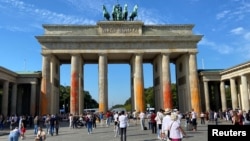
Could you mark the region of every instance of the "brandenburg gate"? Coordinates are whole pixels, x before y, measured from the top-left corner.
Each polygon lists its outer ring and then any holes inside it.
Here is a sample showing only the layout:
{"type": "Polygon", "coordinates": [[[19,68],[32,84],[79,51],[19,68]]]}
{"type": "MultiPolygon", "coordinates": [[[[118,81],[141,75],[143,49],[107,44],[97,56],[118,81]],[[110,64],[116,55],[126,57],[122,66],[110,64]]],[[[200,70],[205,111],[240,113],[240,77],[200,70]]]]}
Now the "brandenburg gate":
{"type": "Polygon", "coordinates": [[[121,64],[130,64],[131,89],[132,109],[139,111],[145,111],[146,107],[144,93],[143,63],[151,63],[153,66],[153,84],[156,109],[172,108],[173,104],[171,90],[171,79],[170,63],[174,63],[176,72],[176,81],[179,106],[179,110],[184,111],[189,111],[193,109],[199,113],[201,108],[197,70],[197,62],[196,57],[197,51],[197,44],[201,39],[203,35],[194,35],[192,31],[194,25],[190,24],[172,25],[145,25],[140,21],[100,21],[95,25],[42,25],[45,31],[44,35],[35,36],[41,45],[42,63],[42,74],[40,108],[40,114],[54,113],[58,113],[59,109],[60,64],[71,64],[71,80],[70,103],[70,113],[82,113],[84,103],[83,99],[84,77],[84,64],[98,64],[99,104],[99,111],[106,112],[108,109],[108,82],[107,75],[108,69],[107,65],[112,63],[121,64]]]}

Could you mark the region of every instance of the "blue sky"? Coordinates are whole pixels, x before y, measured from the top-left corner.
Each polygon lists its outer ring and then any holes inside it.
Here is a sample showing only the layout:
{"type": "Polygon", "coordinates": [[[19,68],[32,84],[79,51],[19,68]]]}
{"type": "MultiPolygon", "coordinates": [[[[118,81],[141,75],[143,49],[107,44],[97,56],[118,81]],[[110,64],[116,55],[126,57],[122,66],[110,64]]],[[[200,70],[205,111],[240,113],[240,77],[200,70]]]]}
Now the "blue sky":
{"type": "MultiPolygon", "coordinates": [[[[204,35],[198,46],[197,63],[198,69],[226,69],[250,60],[250,0],[119,0],[120,5],[128,4],[128,11],[131,12],[134,5],[138,4],[138,16],[136,20],[143,21],[145,25],[158,24],[195,24],[193,31],[196,34],[204,35]]],[[[0,46],[1,50],[0,61],[0,65],[13,71],[36,71],[42,69],[42,64],[41,47],[35,36],[45,34],[41,24],[75,24],[94,25],[99,21],[104,19],[102,15],[102,4],[106,6],[110,13],[113,5],[117,3],[117,0],[0,0],[0,46]]],[[[108,65],[108,77],[109,107],[115,104],[124,103],[130,96],[130,78],[129,65],[108,65]]],[[[84,76],[84,89],[90,92],[93,98],[98,101],[98,74],[97,65],[85,65],[84,76]]],[[[70,65],[61,65],[61,85],[70,85],[70,65]]],[[[152,86],[152,66],[148,64],[144,64],[144,70],[145,88],[152,86]]],[[[174,81],[174,77],[170,78],[174,81]]]]}

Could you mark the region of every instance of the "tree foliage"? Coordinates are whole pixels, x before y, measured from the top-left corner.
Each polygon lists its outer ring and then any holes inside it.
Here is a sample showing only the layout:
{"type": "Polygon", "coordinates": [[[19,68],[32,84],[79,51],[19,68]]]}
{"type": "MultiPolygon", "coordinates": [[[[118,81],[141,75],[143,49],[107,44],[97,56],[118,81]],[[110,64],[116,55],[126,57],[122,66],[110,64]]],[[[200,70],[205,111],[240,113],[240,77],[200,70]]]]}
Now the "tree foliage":
{"type": "MultiPolygon", "coordinates": [[[[59,95],[60,103],[59,104],[60,108],[65,108],[65,112],[69,112],[70,106],[70,86],[63,86],[61,85],[59,89],[59,95]]],[[[98,108],[99,106],[99,105],[96,100],[92,98],[92,97],[88,91],[84,91],[81,93],[78,94],[83,94],[84,106],[83,108],[98,108]]]]}

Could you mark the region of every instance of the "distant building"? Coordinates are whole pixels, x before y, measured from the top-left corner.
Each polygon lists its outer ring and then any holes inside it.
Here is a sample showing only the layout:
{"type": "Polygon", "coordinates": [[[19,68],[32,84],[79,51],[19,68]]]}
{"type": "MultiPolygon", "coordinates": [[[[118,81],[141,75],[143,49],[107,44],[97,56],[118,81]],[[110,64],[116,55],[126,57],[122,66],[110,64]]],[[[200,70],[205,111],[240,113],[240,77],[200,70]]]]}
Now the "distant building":
{"type": "Polygon", "coordinates": [[[41,76],[41,71],[25,72],[14,72],[5,68],[0,66],[0,113],[4,114],[5,116],[7,115],[18,114],[18,115],[23,114],[29,114],[34,115],[39,113],[39,100],[40,96],[41,76]]]}

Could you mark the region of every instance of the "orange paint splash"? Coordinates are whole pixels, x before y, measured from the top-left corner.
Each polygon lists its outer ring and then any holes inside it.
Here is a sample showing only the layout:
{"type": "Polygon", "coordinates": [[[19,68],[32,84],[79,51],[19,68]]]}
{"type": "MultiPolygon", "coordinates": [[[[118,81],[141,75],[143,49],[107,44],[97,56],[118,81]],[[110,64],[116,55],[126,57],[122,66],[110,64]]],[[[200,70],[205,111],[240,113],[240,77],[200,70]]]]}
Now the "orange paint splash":
{"type": "Polygon", "coordinates": [[[168,108],[172,109],[173,105],[172,95],[171,91],[171,87],[170,83],[166,83],[168,84],[165,84],[164,89],[163,96],[163,100],[164,104],[163,102],[164,109],[168,108]]]}

